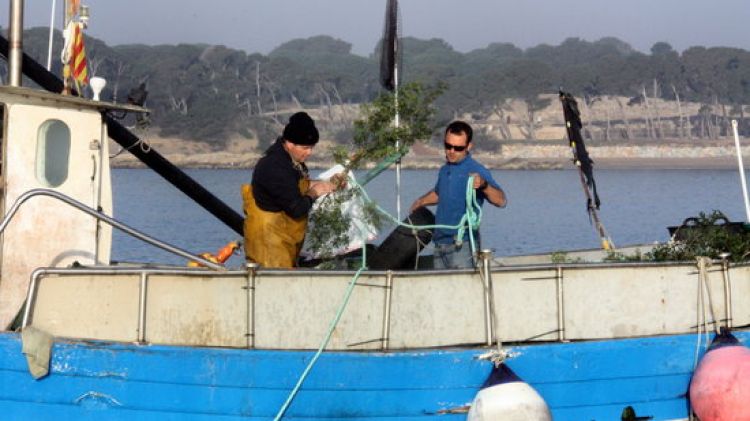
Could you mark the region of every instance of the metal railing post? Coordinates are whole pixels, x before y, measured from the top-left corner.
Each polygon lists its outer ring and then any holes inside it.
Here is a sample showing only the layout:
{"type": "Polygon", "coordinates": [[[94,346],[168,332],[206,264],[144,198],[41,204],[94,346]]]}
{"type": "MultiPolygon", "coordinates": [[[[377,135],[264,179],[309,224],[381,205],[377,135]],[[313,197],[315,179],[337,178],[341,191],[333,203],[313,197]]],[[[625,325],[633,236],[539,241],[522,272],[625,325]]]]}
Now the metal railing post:
{"type": "Polygon", "coordinates": [[[138,342],[142,344],[146,342],[146,307],[147,297],[148,277],[148,273],[145,271],[140,274],[139,298],[138,327],[138,342]]]}
{"type": "Polygon", "coordinates": [[[557,266],[556,275],[557,300],[558,318],[558,339],[561,343],[566,341],[565,336],[564,311],[564,301],[563,278],[563,270],[561,266],[557,266]]]}
{"type": "Polygon", "coordinates": [[[728,262],[729,253],[721,253],[720,256],[722,260],[722,276],[724,291],[725,326],[730,329],[732,328],[732,320],[733,316],[732,309],[732,301],[731,282],[729,274],[729,260],[728,262]]]}
{"type": "Polygon", "coordinates": [[[486,344],[491,346],[494,342],[494,309],[492,304],[494,300],[492,296],[492,286],[490,270],[490,261],[492,257],[492,251],[487,249],[486,249],[479,252],[479,256],[482,266],[481,276],[483,284],[484,296],[485,324],[486,344]]]}
{"type": "Polygon", "coordinates": [[[391,270],[386,270],[385,289],[385,300],[382,331],[382,349],[386,351],[389,347],[390,331],[390,319],[392,300],[393,274],[391,270]]]}
{"type": "Polygon", "coordinates": [[[34,302],[36,298],[36,290],[39,277],[46,271],[43,269],[37,269],[32,272],[30,281],[27,293],[26,301],[24,305],[24,312],[21,325],[22,329],[28,326],[31,316],[31,310],[34,305],[34,302]]]}
{"type": "Polygon", "coordinates": [[[246,289],[246,305],[247,309],[246,316],[246,344],[247,348],[254,348],[255,344],[255,283],[258,270],[260,266],[256,263],[246,263],[246,268],[248,273],[246,277],[246,286],[243,288],[246,289]]]}

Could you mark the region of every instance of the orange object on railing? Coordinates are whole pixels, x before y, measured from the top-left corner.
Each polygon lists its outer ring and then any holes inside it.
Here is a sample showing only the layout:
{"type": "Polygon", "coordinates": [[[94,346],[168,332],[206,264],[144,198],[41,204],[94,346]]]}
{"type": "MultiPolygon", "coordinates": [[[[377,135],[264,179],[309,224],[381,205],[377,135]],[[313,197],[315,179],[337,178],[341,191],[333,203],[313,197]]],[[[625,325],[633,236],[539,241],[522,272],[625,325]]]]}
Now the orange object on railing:
{"type": "Polygon", "coordinates": [[[232,241],[227,244],[216,253],[216,260],[220,263],[226,262],[236,250],[239,249],[239,243],[236,241],[232,241]]]}
{"type": "MultiPolygon", "coordinates": [[[[204,253],[200,254],[201,257],[212,262],[217,263],[222,263],[226,262],[237,249],[239,249],[240,245],[238,241],[232,241],[227,244],[218,251],[215,255],[211,253],[204,253]]],[[[203,267],[203,265],[195,261],[191,261],[187,263],[189,267],[203,267]]]]}

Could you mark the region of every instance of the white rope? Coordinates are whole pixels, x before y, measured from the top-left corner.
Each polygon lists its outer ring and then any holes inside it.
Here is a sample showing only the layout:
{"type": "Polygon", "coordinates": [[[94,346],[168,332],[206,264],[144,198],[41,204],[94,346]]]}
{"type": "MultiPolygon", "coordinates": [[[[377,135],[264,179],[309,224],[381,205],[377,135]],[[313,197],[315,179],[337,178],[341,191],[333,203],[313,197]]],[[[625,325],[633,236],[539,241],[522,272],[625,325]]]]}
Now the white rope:
{"type": "Polygon", "coordinates": [[[129,151],[135,147],[139,147],[143,153],[149,153],[152,149],[149,143],[140,137],[137,142],[128,147],[122,147],[114,154],[110,155],[110,159],[117,157],[125,151],[129,151]]]}
{"type": "Polygon", "coordinates": [[[507,360],[515,357],[519,355],[518,353],[512,353],[507,350],[503,349],[496,350],[491,350],[487,352],[476,357],[476,359],[481,360],[487,360],[493,363],[495,367],[499,367],[502,364],[507,360]]]}
{"type": "Polygon", "coordinates": [[[76,24],[72,21],[64,28],[63,33],[64,45],[61,51],[61,55],[60,59],[63,64],[69,63],[70,57],[71,45],[73,41],[73,25],[76,24]]]}
{"type": "MultiPolygon", "coordinates": [[[[707,330],[706,321],[707,317],[704,300],[704,291],[703,287],[707,273],[707,266],[706,264],[709,259],[705,257],[697,257],[698,275],[698,289],[696,315],[696,334],[697,338],[694,356],[693,372],[694,372],[698,364],[702,339],[701,332],[702,325],[707,335],[707,330]]],[[[695,421],[696,418],[691,405],[689,411],[689,421],[695,421]]],[[[706,348],[708,345],[708,337],[706,337],[706,348]]]]}
{"type": "MultiPolygon", "coordinates": [[[[427,247],[428,243],[423,242],[420,238],[418,234],[419,234],[419,230],[415,227],[411,228],[411,233],[415,240],[416,248],[416,252],[414,266],[414,270],[417,270],[419,267],[420,255],[420,251],[426,247],[427,247]]],[[[407,218],[409,224],[414,225],[410,214],[407,218]]]]}
{"type": "Polygon", "coordinates": [[[710,294],[707,283],[708,274],[707,269],[711,261],[708,257],[697,257],[697,263],[699,272],[698,283],[697,310],[696,314],[697,316],[697,339],[695,353],[693,370],[697,367],[700,351],[702,339],[702,329],[705,336],[705,347],[707,350],[709,341],[708,326],[708,309],[706,309],[704,292],[708,295],[710,311],[715,324],[715,317],[712,306],[710,302],[710,294]]]}
{"type": "MultiPolygon", "coordinates": [[[[714,327],[714,331],[715,335],[720,333],[718,320],[715,313],[714,309],[710,283],[709,280],[708,269],[713,261],[708,258],[703,258],[705,263],[703,270],[704,272],[702,277],[703,279],[702,283],[708,300],[708,309],[710,313],[711,317],[711,321],[714,327]]],[[[706,329],[705,333],[708,338],[708,321],[706,321],[706,326],[704,326],[706,329]]]]}

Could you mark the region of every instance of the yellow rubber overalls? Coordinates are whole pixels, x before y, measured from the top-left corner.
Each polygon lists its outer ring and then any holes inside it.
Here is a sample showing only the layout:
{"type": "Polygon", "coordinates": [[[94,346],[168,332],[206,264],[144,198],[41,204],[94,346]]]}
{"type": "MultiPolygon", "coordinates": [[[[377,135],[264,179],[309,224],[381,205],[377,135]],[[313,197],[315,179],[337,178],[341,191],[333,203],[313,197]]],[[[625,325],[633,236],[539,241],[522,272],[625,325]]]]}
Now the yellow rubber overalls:
{"type": "MultiPolygon", "coordinates": [[[[260,209],[256,204],[250,184],[242,184],[243,207],[245,215],[244,228],[245,250],[247,260],[268,268],[292,268],[296,266],[296,262],[304,240],[307,223],[307,215],[297,218],[292,218],[283,211],[271,212],[260,209]]],[[[302,195],[309,189],[310,182],[308,178],[304,178],[299,181],[298,187],[302,195]]]]}

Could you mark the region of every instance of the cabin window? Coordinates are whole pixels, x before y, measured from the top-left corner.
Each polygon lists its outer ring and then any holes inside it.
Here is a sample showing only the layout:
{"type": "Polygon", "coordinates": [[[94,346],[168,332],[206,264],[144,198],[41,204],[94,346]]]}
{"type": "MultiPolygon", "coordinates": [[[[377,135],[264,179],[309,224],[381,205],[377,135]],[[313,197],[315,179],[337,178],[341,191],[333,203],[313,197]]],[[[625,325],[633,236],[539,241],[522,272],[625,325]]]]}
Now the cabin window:
{"type": "Polygon", "coordinates": [[[50,119],[44,122],[40,127],[38,131],[36,161],[36,176],[39,182],[48,187],[56,187],[65,182],[68,176],[68,167],[70,151],[71,137],[70,130],[66,124],[59,120],[50,119]]]}

